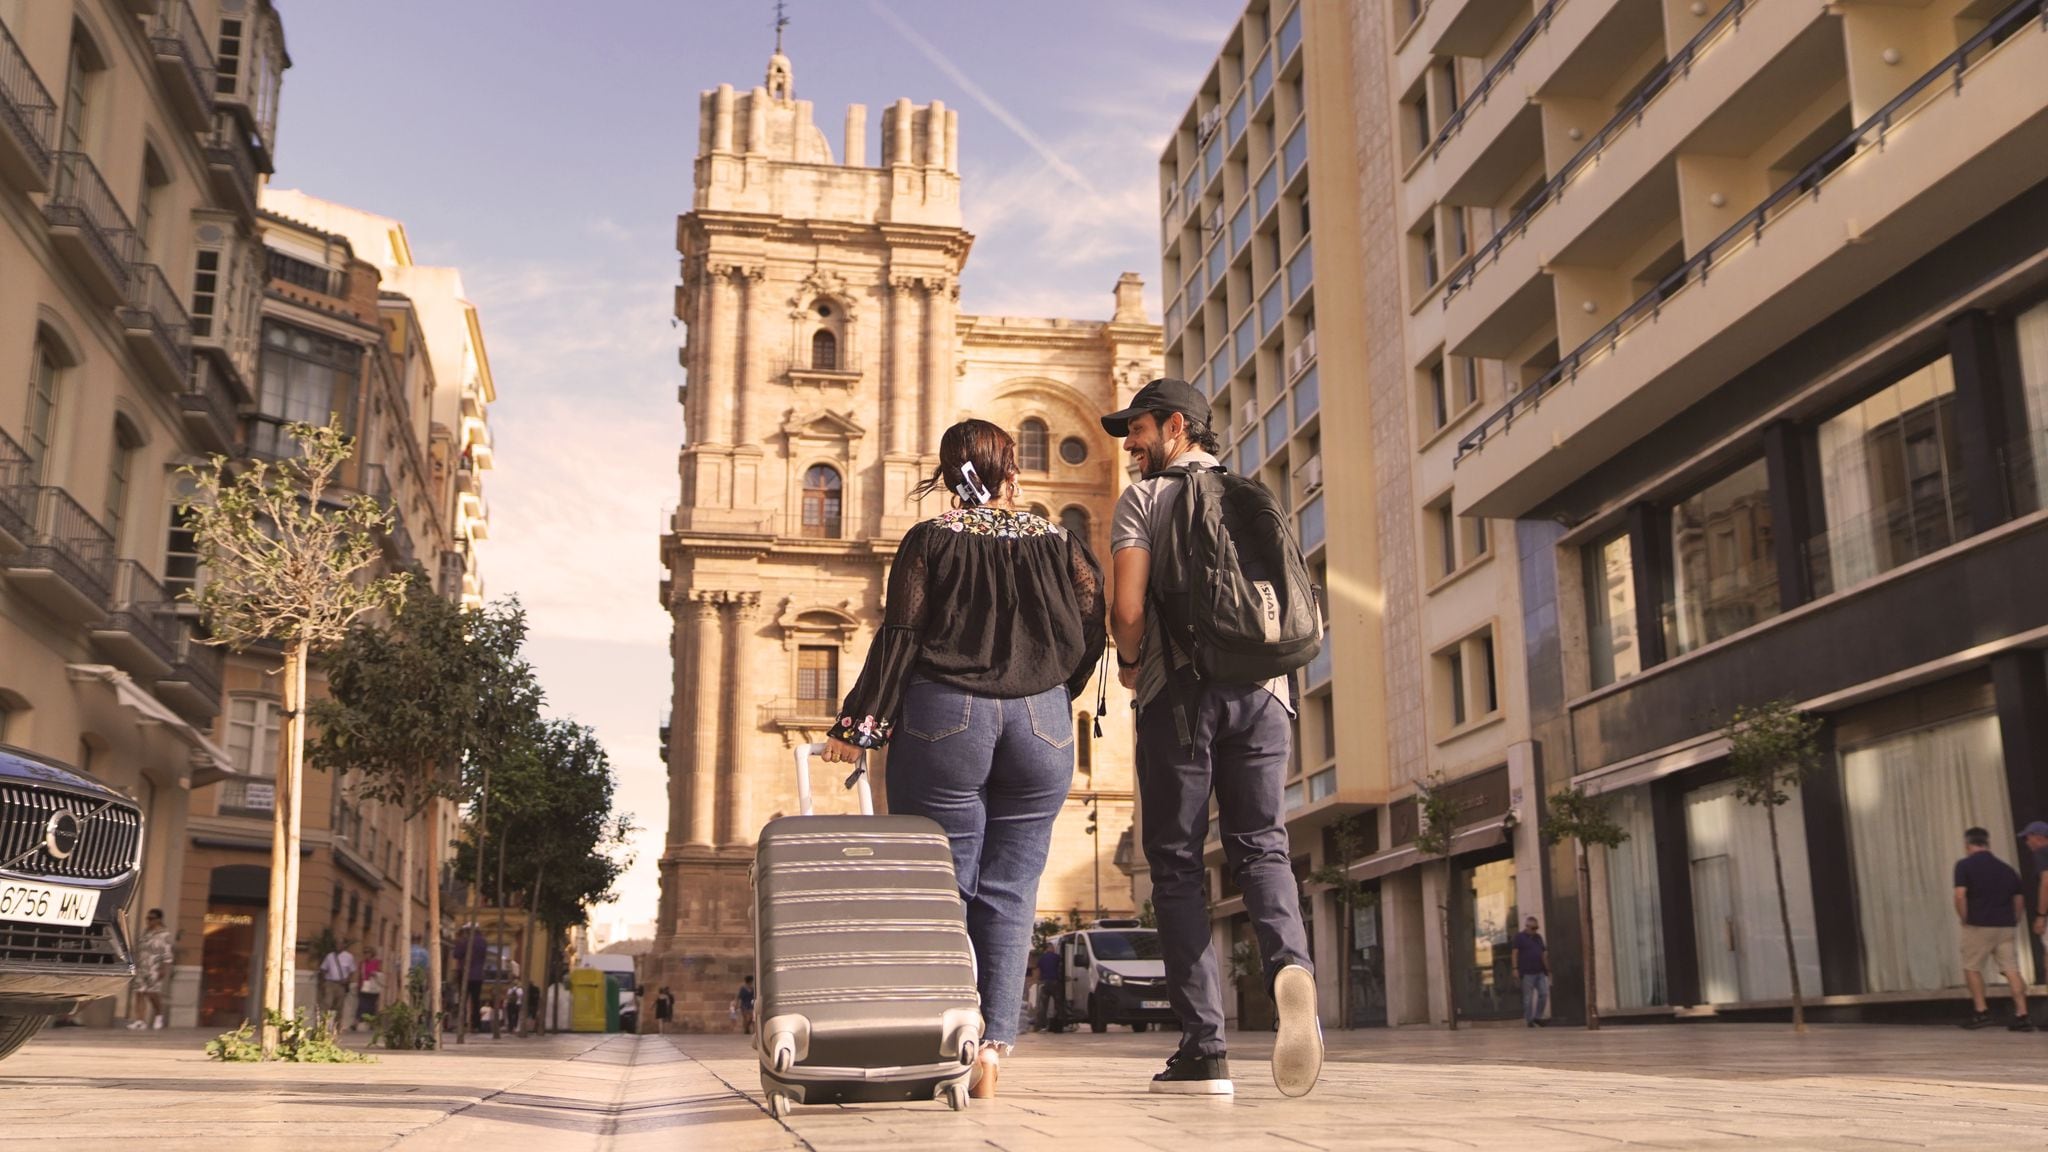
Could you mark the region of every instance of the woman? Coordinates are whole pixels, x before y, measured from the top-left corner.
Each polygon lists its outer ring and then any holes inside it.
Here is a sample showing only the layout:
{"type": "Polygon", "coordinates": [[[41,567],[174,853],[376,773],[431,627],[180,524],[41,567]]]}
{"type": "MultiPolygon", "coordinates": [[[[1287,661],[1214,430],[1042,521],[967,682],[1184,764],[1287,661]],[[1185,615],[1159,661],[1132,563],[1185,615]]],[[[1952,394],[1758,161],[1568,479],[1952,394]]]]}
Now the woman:
{"type": "Polygon", "coordinates": [[[1015,1040],[1040,874],[1047,858],[1053,823],[1067,795],[1074,767],[1073,700],[1080,697],[1106,644],[1101,571],[1086,542],[1038,516],[1017,510],[1016,446],[1009,434],[988,421],[968,420],[950,427],[941,439],[939,468],[915,493],[952,492],[953,510],[913,526],[900,544],[889,583],[886,618],[830,737],[826,758],[851,763],[865,750],[888,746],[887,802],[890,813],[929,816],[948,832],[974,951],[986,1035],[977,1057],[972,1095],[993,1096],[999,1064],[1015,1040]]]}
{"type": "Polygon", "coordinates": [[[358,999],[358,1022],[375,1017],[380,1008],[384,977],[383,964],[375,947],[366,948],[366,954],[361,966],[358,999]]]}

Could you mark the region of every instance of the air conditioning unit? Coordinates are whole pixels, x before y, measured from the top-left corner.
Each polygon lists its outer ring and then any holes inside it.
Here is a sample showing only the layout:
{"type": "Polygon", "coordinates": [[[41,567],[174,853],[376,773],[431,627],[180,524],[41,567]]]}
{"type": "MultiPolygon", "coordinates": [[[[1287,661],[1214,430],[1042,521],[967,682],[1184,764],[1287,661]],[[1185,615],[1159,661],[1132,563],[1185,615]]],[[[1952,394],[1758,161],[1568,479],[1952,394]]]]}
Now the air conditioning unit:
{"type": "Polygon", "coordinates": [[[1247,403],[1240,408],[1240,416],[1239,423],[1247,428],[1258,423],[1258,414],[1255,404],[1247,403]]]}
{"type": "Polygon", "coordinates": [[[1303,495],[1319,490],[1322,485],[1322,470],[1320,454],[1308,457],[1296,473],[1303,495]]]}
{"type": "Polygon", "coordinates": [[[1316,351],[1315,331],[1311,328],[1289,353],[1286,362],[1286,376],[1290,382],[1303,373],[1315,359],[1316,351]]]}
{"type": "Polygon", "coordinates": [[[1201,117],[1198,123],[1197,136],[1197,148],[1204,146],[1218,129],[1222,118],[1222,108],[1213,108],[1201,117]]]}

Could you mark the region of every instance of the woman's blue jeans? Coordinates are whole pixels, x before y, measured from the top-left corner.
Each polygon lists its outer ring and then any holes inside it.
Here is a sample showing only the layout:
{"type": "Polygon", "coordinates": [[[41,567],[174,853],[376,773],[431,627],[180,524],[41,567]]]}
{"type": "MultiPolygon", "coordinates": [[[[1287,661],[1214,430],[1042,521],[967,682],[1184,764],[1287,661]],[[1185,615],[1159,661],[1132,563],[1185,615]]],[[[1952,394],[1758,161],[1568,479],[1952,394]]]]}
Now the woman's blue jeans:
{"type": "Polygon", "coordinates": [[[888,811],[893,814],[926,816],[948,833],[975,957],[986,1040],[1010,1045],[1016,1038],[1039,880],[1046,864],[1054,821],[1067,797],[1074,768],[1075,738],[1072,705],[1062,685],[1028,698],[996,699],[918,678],[908,688],[888,754],[886,773],[888,811]]]}

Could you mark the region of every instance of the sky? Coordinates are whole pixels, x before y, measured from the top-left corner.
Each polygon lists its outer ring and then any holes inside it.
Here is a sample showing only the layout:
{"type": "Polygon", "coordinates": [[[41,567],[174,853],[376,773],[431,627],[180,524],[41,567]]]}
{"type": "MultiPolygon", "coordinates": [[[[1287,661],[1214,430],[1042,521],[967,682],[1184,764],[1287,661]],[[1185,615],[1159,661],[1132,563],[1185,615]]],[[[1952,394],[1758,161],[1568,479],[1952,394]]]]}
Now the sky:
{"type": "MultiPolygon", "coordinates": [[[[479,559],[490,597],[517,595],[530,615],[530,651],[552,712],[595,727],[620,777],[620,807],[634,816],[633,863],[601,921],[653,921],[666,819],[666,779],[656,729],[670,695],[669,620],[658,602],[658,538],[678,494],[680,329],[673,321],[675,217],[689,209],[699,93],[724,81],[744,90],[761,82],[773,44],[773,2],[762,0],[278,0],[292,62],[281,97],[275,184],[404,220],[417,263],[458,266],[481,321],[499,397],[491,412],[496,468],[484,477],[492,521],[479,559]]],[[[1240,10],[1243,0],[830,0],[789,0],[785,45],[797,85],[840,157],[846,104],[869,106],[867,156],[879,156],[880,110],[902,96],[959,110],[963,212],[976,241],[962,280],[966,313],[1107,319],[1118,274],[1140,272],[1154,319],[1159,316],[1157,158],[1240,10]]]]}

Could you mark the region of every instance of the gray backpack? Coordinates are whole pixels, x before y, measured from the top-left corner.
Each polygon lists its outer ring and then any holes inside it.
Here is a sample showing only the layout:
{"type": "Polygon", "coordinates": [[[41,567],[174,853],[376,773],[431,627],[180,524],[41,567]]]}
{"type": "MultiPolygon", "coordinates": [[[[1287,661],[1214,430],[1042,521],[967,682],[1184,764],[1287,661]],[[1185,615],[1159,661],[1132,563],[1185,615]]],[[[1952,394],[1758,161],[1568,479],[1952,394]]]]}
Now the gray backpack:
{"type": "Polygon", "coordinates": [[[1200,679],[1227,683],[1261,683],[1308,665],[1321,650],[1324,627],[1319,595],[1281,504],[1263,484],[1216,467],[1180,464],[1157,474],[1181,482],[1167,546],[1154,549],[1148,589],[1171,647],[1187,656],[1200,679]]]}

